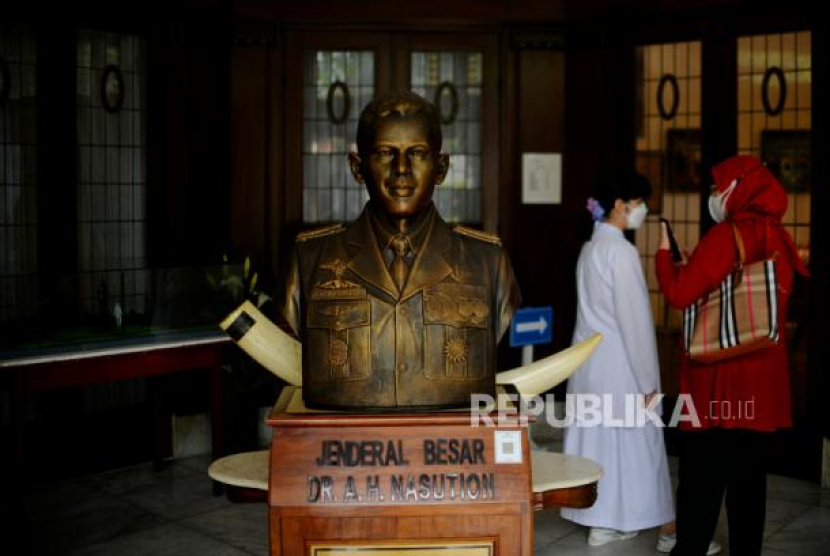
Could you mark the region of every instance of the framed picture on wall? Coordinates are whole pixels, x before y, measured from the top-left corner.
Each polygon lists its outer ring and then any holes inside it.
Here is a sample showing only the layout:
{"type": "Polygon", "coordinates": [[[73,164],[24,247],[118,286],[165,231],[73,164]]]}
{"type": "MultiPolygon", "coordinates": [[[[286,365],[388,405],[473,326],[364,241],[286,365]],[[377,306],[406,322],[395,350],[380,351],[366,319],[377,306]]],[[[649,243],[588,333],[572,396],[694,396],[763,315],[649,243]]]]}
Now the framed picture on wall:
{"type": "Polygon", "coordinates": [[[797,193],[809,191],[811,186],[811,134],[809,130],[762,130],[761,135],[761,157],[767,167],[779,180],[786,190],[797,193]]]}
{"type": "Polygon", "coordinates": [[[688,129],[675,128],[667,130],[666,145],[665,191],[682,192],[700,192],[702,176],[701,161],[700,129],[688,129]]]}
{"type": "Polygon", "coordinates": [[[649,213],[658,214],[662,212],[663,198],[663,151],[638,151],[636,154],[636,171],[648,179],[652,188],[652,195],[648,202],[649,213]]]}

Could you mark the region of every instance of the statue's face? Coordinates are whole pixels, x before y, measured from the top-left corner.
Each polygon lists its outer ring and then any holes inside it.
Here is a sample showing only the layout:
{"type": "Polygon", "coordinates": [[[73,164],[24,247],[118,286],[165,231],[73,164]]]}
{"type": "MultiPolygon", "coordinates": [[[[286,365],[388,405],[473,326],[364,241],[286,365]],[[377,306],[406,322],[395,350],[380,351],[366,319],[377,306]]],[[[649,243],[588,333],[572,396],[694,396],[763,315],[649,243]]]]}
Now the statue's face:
{"type": "Polygon", "coordinates": [[[410,218],[420,213],[429,206],[435,186],[443,181],[448,168],[448,155],[435,152],[430,144],[427,127],[421,118],[392,118],[378,121],[375,137],[368,154],[368,160],[362,161],[355,152],[350,155],[351,169],[357,181],[366,185],[371,201],[376,208],[393,218],[410,218]]]}

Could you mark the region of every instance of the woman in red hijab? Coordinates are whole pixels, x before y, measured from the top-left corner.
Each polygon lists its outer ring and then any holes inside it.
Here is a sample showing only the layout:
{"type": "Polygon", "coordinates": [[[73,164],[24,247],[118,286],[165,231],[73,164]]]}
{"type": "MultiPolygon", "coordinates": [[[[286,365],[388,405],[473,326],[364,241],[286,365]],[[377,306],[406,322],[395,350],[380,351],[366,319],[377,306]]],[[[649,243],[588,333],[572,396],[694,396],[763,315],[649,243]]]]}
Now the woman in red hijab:
{"type": "MultiPolygon", "coordinates": [[[[722,502],[725,494],[731,555],[761,555],[766,507],[766,472],[762,463],[770,433],[792,426],[788,361],[782,326],[779,345],[715,363],[698,363],[683,355],[680,364],[680,394],[692,404],[697,420],[680,422],[680,429],[685,430],[681,447],[677,504],[677,543],[672,555],[704,555],[717,524],[722,502]]],[[[807,270],[798,255],[792,239],[780,222],[789,202],[785,190],[758,158],[742,155],[730,158],[716,165],[712,171],[715,182],[709,201],[709,211],[716,223],[701,239],[688,261],[676,265],[671,259],[668,236],[663,224],[660,248],[655,257],[656,271],[661,290],[670,305],[681,310],[715,288],[734,268],[738,257],[731,224],[737,225],[746,248],[746,262],[757,261],[777,253],[779,315],[787,315],[787,302],[793,283],[794,271],[807,275],[807,270]]]]}

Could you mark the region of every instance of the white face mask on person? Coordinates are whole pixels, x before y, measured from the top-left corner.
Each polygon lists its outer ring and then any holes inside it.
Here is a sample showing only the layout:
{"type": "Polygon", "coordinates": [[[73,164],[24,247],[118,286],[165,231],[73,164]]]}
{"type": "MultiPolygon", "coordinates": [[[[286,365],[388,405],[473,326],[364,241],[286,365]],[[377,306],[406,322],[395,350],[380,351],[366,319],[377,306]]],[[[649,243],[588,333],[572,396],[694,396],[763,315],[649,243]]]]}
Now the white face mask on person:
{"type": "Polygon", "coordinates": [[[629,211],[627,215],[627,219],[626,228],[630,230],[638,229],[644,221],[648,213],[648,208],[645,202],[643,202],[632,208],[629,204],[629,211]]]}
{"type": "Polygon", "coordinates": [[[727,189],[722,193],[712,193],[709,198],[708,203],[709,211],[712,218],[715,222],[720,223],[726,220],[727,216],[727,212],[726,205],[729,197],[734,190],[739,180],[734,179],[727,189]]]}

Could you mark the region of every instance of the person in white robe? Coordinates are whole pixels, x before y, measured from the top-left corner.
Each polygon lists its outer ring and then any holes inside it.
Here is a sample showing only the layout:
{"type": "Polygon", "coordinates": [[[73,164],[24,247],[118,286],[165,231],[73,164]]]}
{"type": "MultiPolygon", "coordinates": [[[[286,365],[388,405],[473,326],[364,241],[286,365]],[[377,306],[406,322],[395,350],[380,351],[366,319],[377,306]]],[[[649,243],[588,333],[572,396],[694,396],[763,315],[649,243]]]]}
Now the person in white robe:
{"type": "Polygon", "coordinates": [[[606,177],[606,195],[588,201],[596,222],[591,239],[583,247],[577,263],[577,316],[573,342],[579,342],[598,332],[602,334],[603,340],[593,355],[568,381],[567,393],[575,421],[569,424],[564,434],[564,452],[592,459],[602,465],[603,477],[599,480],[597,501],[587,509],[561,509],[562,518],[590,527],[589,544],[597,545],[633,537],[641,530],[663,525],[666,536],[673,532],[674,506],[663,433],[659,419],[643,419],[644,411],[637,412],[636,404],[646,407],[660,390],[659,364],[650,302],[637,249],[625,238],[623,230],[639,228],[648,212],[645,202],[651,192],[648,181],[636,173],[606,177]]]}

